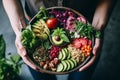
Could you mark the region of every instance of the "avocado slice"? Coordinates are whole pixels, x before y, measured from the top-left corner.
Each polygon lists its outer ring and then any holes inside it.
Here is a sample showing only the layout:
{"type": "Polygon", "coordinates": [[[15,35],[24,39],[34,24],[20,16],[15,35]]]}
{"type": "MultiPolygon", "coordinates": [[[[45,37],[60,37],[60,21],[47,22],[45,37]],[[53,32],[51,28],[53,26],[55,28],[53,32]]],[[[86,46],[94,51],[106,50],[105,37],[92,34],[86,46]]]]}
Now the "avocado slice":
{"type": "Polygon", "coordinates": [[[62,52],[60,51],[58,56],[59,57],[57,58],[61,60],[63,56],[62,52]]]}
{"type": "Polygon", "coordinates": [[[68,64],[64,61],[60,62],[63,64],[63,71],[62,69],[63,72],[67,70],[67,68],[68,64]]]}
{"type": "Polygon", "coordinates": [[[39,20],[35,22],[32,26],[32,30],[38,38],[45,40],[49,38],[48,37],[50,33],[50,31],[47,26],[44,20],[43,19],[39,19],[39,20]]]}
{"type": "Polygon", "coordinates": [[[52,36],[52,41],[55,45],[59,46],[59,45],[63,44],[63,40],[62,39],[58,40],[56,40],[56,36],[52,36]]]}

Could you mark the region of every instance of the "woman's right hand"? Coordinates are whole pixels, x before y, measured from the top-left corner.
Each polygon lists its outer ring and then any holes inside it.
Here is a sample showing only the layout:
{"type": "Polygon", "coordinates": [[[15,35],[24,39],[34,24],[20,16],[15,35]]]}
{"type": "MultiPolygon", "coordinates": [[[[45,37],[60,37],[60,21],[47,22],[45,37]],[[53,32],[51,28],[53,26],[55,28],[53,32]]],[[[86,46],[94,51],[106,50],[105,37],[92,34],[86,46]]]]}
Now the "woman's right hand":
{"type": "Polygon", "coordinates": [[[37,71],[40,71],[41,72],[35,65],[31,60],[27,54],[25,47],[22,45],[21,39],[21,35],[17,35],[16,38],[15,42],[17,50],[17,51],[22,58],[25,63],[33,69],[37,71]]]}

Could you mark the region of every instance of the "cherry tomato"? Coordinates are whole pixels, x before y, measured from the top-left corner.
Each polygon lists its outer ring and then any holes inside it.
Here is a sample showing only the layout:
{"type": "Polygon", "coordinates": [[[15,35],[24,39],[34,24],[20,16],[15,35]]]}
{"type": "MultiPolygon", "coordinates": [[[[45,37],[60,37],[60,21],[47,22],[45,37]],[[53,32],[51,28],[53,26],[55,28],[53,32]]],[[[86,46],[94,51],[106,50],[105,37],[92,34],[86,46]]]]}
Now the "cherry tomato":
{"type": "Polygon", "coordinates": [[[52,29],[56,27],[58,23],[58,22],[57,18],[50,18],[48,19],[47,19],[46,23],[49,29],[52,29]]]}

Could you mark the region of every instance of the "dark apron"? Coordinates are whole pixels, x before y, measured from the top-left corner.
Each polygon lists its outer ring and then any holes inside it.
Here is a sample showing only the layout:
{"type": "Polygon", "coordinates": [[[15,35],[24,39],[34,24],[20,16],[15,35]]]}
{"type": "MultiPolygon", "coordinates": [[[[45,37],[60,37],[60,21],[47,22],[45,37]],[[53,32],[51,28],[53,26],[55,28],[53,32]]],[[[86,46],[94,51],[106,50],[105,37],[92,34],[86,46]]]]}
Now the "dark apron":
{"type": "MultiPolygon", "coordinates": [[[[92,22],[92,20],[96,6],[98,2],[98,0],[82,0],[84,1],[80,0],[63,0],[63,6],[68,7],[69,7],[76,10],[86,17],[89,22],[92,22]]],[[[26,0],[26,4],[25,8],[27,13],[32,17],[39,11],[39,7],[42,6],[46,7],[46,8],[55,6],[59,5],[57,4],[57,0],[26,0]]]]}

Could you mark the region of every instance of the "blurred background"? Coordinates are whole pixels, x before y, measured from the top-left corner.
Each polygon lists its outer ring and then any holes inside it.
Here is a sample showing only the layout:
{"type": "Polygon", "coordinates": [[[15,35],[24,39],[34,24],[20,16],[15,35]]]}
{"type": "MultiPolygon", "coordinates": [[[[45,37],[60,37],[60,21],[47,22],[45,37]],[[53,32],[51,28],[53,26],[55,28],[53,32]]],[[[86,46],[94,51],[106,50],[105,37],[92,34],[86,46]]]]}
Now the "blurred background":
{"type": "MultiPolygon", "coordinates": [[[[105,30],[105,37],[104,42],[105,42],[102,49],[102,53],[98,62],[97,66],[93,75],[92,80],[120,80],[120,51],[119,52],[120,48],[120,0],[118,0],[114,8],[111,16],[110,17],[109,21],[105,30]]],[[[7,16],[4,10],[2,3],[2,1],[0,0],[0,34],[3,34],[4,38],[6,42],[6,56],[8,56],[8,53],[12,53],[13,54],[17,53],[15,45],[15,35],[13,31],[7,16]]],[[[29,71],[28,67],[24,64],[23,66],[22,64],[22,74],[20,75],[22,80],[34,80],[30,72],[29,71]]],[[[23,4],[24,6],[24,0],[21,0],[23,4]]]]}
{"type": "MultiPolygon", "coordinates": [[[[15,35],[12,29],[11,25],[5,12],[2,4],[2,0],[0,0],[0,34],[3,34],[4,40],[5,38],[6,46],[6,57],[10,56],[7,54],[9,53],[16,54],[17,52],[15,45],[15,35]]],[[[21,71],[22,69],[21,79],[24,80],[34,80],[30,72],[29,71],[28,67],[24,64],[23,63],[22,67],[21,71]]],[[[23,5],[24,5],[24,0],[21,0],[23,5]]]]}

